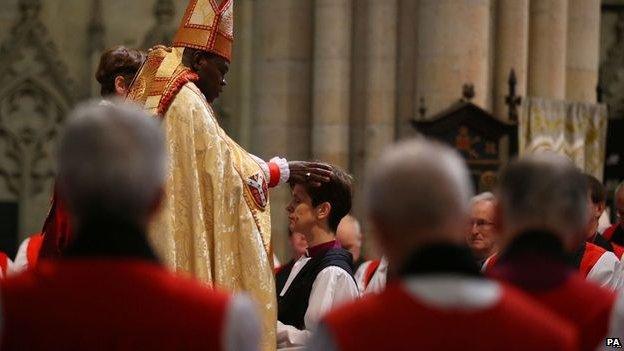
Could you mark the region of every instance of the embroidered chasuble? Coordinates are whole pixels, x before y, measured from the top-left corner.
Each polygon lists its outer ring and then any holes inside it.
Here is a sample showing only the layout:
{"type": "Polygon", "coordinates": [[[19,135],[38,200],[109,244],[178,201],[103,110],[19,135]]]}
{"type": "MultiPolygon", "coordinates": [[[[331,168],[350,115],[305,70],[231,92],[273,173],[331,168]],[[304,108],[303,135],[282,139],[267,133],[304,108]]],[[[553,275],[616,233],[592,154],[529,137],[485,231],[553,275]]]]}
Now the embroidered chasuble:
{"type": "Polygon", "coordinates": [[[150,242],[165,264],[177,271],[188,272],[200,280],[231,291],[247,291],[258,304],[263,321],[263,350],[275,349],[276,297],[270,241],[270,210],[267,181],[261,168],[251,155],[230,138],[219,125],[213,110],[193,81],[198,77],[181,63],[183,48],[156,47],[149,52],[147,59],[131,86],[128,99],[135,101],[162,120],[170,159],[164,208],[152,224],[149,233],[150,242]]]}

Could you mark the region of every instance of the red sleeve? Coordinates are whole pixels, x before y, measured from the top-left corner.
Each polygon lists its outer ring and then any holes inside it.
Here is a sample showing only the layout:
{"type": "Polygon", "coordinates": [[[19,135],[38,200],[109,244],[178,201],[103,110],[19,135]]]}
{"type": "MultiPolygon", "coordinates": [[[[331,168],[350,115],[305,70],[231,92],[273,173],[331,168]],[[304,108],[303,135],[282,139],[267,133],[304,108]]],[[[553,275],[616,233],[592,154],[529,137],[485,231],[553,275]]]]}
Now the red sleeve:
{"type": "Polygon", "coordinates": [[[69,218],[69,214],[64,203],[58,194],[57,188],[55,187],[50,210],[44,224],[42,232],[43,236],[39,257],[46,258],[52,258],[61,256],[71,239],[72,235],[69,218]]]}

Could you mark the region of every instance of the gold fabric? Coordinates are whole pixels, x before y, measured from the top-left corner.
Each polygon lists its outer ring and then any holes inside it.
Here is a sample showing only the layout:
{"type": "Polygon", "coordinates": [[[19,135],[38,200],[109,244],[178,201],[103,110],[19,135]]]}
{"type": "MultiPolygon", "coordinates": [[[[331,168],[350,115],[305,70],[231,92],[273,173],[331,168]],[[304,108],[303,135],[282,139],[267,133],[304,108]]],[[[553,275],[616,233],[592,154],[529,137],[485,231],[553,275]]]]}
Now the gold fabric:
{"type": "Polygon", "coordinates": [[[522,106],[519,121],[519,145],[520,155],[542,151],[552,151],[567,156],[582,170],[602,180],[605,156],[607,125],[607,110],[605,105],[550,100],[538,98],[526,98],[522,106]]]}
{"type": "MultiPolygon", "coordinates": [[[[164,55],[159,60],[161,67],[143,67],[130,90],[129,98],[135,98],[148,110],[155,114],[161,109],[166,112],[162,118],[170,160],[166,190],[166,199],[163,210],[152,224],[149,233],[151,243],[163,261],[178,272],[187,272],[205,282],[230,291],[246,291],[258,303],[263,325],[263,350],[274,350],[276,345],[275,335],[277,306],[270,243],[270,208],[266,183],[261,168],[248,153],[226,135],[218,123],[211,107],[197,87],[191,82],[184,84],[174,96],[169,105],[163,107],[159,102],[163,100],[163,96],[155,95],[144,91],[158,92],[151,87],[161,84],[163,76],[171,74],[171,81],[178,77],[182,48],[165,51],[153,51],[148,55],[164,55]]],[[[164,95],[172,90],[162,89],[164,95]]]]}
{"type": "Polygon", "coordinates": [[[173,46],[182,47],[189,47],[215,53],[231,61],[231,56],[233,37],[233,25],[234,21],[233,12],[233,0],[221,0],[221,2],[213,0],[190,0],[182,20],[181,25],[173,40],[173,46]]]}

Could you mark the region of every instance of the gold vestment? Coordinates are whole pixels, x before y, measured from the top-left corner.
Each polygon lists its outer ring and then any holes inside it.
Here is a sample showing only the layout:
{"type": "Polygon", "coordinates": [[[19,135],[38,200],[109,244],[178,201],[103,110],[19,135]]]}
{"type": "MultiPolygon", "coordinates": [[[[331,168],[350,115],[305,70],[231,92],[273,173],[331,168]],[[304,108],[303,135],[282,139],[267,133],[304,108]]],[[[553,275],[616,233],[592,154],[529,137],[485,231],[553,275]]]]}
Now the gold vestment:
{"type": "Polygon", "coordinates": [[[149,233],[151,243],[164,262],[176,271],[187,272],[200,280],[230,291],[246,291],[258,303],[263,326],[263,350],[275,349],[276,297],[270,243],[270,212],[267,183],[263,171],[250,154],[230,138],[219,125],[213,110],[195,84],[184,77],[192,74],[181,62],[183,48],[158,48],[150,51],[147,59],[130,88],[129,99],[134,100],[156,115],[165,114],[161,117],[170,158],[164,208],[152,224],[149,233]]]}

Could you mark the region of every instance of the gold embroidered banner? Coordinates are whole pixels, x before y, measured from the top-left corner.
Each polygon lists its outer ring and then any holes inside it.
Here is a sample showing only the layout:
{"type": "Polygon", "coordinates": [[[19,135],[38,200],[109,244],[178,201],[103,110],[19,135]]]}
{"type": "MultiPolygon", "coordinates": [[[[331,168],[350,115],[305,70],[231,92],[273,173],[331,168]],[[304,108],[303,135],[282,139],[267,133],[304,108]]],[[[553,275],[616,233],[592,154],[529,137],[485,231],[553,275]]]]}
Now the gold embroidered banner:
{"type": "Polygon", "coordinates": [[[603,104],[597,104],[570,102],[544,99],[540,98],[526,98],[521,107],[519,122],[519,151],[520,155],[533,153],[541,151],[551,151],[568,156],[581,170],[593,175],[599,179],[603,178],[607,125],[607,107],[603,104]]]}

